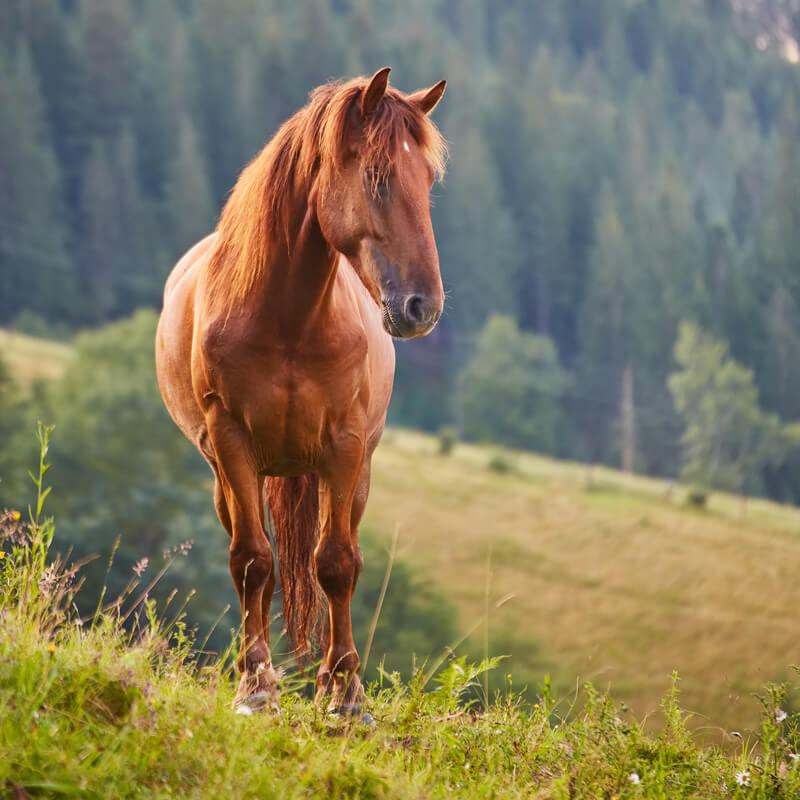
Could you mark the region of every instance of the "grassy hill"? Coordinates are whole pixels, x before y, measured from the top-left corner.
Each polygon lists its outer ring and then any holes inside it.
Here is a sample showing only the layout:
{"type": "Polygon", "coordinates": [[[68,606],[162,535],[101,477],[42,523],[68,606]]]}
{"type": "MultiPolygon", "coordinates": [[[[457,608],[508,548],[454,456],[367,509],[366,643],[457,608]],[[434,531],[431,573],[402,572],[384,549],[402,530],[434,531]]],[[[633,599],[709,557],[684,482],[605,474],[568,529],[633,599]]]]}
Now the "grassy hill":
{"type": "MultiPolygon", "coordinates": [[[[790,665],[800,663],[800,509],[714,493],[705,511],[686,507],[684,488],[661,481],[520,453],[499,453],[491,448],[458,444],[449,456],[439,455],[437,438],[399,429],[388,430],[374,460],[372,491],[364,524],[389,542],[395,528],[399,531],[398,557],[420,567],[457,605],[464,634],[475,628],[468,649],[483,655],[488,632],[488,655],[511,654],[503,669],[514,674],[514,686],[535,688],[548,671],[562,694],[587,680],[608,688],[641,719],[658,708],[674,669],[682,676],[683,703],[697,715],[690,724],[712,741],[726,741],[728,732],[756,727],[759,708],[751,694],[767,681],[783,679],[790,665]]],[[[0,332],[0,352],[20,384],[38,377],[59,377],[70,359],[71,345],[0,332]]]]}
{"type": "Polygon", "coordinates": [[[0,328],[0,357],[14,379],[16,384],[24,389],[37,379],[58,379],[64,374],[73,351],[70,344],[32,336],[0,328]]]}
{"type": "MultiPolygon", "coordinates": [[[[611,691],[641,718],[657,709],[674,669],[680,673],[683,702],[698,715],[691,723],[715,740],[725,739],[724,729],[738,731],[756,724],[758,706],[750,694],[767,681],[787,676],[788,665],[800,663],[800,510],[763,501],[713,494],[705,511],[686,507],[683,488],[660,481],[520,453],[503,456],[514,469],[503,474],[489,469],[492,449],[458,444],[450,456],[439,456],[436,438],[407,431],[389,430],[375,457],[372,490],[365,523],[386,534],[399,527],[398,556],[424,567],[457,604],[465,632],[489,610],[489,654],[510,653],[509,671],[522,677],[551,669],[561,688],[588,680],[611,691]],[[496,602],[510,594],[512,598],[496,609],[496,602]]],[[[477,643],[486,635],[483,624],[474,636],[477,643]]]]}
{"type": "Polygon", "coordinates": [[[53,522],[36,519],[30,527],[6,513],[0,521],[0,612],[4,633],[0,642],[0,794],[10,797],[108,797],[431,798],[459,797],[508,798],[792,798],[800,791],[800,714],[783,714],[785,699],[778,690],[767,693],[759,751],[747,740],[734,755],[698,747],[686,729],[675,682],[662,702],[663,720],[658,737],[652,737],[607,697],[587,687],[578,712],[557,703],[546,689],[535,706],[522,710],[513,696],[491,704],[471,701],[487,663],[475,668],[462,658],[445,664],[436,675],[422,675],[406,686],[387,679],[369,689],[368,706],[375,720],[372,726],[315,708],[305,696],[307,679],[294,675],[285,681],[280,713],[234,714],[230,651],[219,664],[196,665],[179,621],[163,622],[139,587],[92,618],[80,621],[71,609],[75,576],[58,563],[48,563],[53,522]],[[132,629],[121,624],[140,603],[144,612],[132,629]]]}

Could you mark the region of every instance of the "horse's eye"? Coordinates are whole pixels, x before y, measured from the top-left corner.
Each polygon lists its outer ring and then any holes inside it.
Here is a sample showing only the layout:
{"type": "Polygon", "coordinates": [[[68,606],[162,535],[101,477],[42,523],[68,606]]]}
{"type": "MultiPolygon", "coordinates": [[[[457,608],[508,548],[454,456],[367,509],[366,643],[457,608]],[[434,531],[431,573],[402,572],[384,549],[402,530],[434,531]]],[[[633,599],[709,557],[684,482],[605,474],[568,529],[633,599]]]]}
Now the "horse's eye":
{"type": "Polygon", "coordinates": [[[377,199],[384,199],[388,193],[389,183],[389,176],[386,171],[376,166],[365,167],[365,178],[370,194],[377,199]]]}

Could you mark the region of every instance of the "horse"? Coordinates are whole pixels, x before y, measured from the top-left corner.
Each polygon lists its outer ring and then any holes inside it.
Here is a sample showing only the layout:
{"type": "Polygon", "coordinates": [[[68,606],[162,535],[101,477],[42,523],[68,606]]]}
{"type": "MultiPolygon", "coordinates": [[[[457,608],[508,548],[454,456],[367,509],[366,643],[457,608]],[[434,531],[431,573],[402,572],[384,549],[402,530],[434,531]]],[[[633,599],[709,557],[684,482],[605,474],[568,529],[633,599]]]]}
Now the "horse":
{"type": "Polygon", "coordinates": [[[444,294],[430,212],[429,191],[445,169],[446,143],[429,115],[442,96],[446,81],[407,95],[388,86],[388,66],[370,77],[321,85],[242,171],[211,234],[195,245],[177,262],[166,282],[156,337],[156,370],[162,397],[173,420],[209,463],[214,476],[214,506],[230,538],[229,565],[243,614],[238,666],[241,676],[233,707],[260,711],[277,707],[279,678],[269,648],[270,603],[275,585],[273,550],[265,519],[265,502],[271,519],[283,600],[284,626],[300,664],[321,637],[324,650],[315,683],[315,701],[345,713],[359,713],[364,699],[358,652],[353,640],[350,603],[363,563],[357,530],[369,495],[371,458],[383,431],[394,378],[394,338],[412,338],[430,333],[442,313],[444,294]]]}

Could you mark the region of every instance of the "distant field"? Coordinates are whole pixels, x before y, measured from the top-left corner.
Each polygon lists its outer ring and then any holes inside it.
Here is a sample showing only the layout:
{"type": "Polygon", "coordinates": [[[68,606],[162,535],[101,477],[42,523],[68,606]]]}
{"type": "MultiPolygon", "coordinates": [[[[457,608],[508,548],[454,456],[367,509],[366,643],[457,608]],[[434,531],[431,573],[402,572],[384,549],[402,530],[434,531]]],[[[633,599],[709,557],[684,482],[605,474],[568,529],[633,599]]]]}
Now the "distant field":
{"type": "Polygon", "coordinates": [[[706,511],[686,509],[682,489],[661,481],[626,475],[602,467],[589,471],[586,466],[524,454],[513,456],[514,474],[498,474],[486,468],[493,450],[459,444],[450,456],[439,456],[435,438],[403,430],[390,430],[376,454],[365,524],[388,535],[399,525],[399,557],[427,567],[429,575],[449,591],[460,611],[464,631],[485,612],[488,558],[491,550],[490,604],[511,592],[515,597],[490,613],[490,650],[507,653],[511,641],[524,655],[510,663],[511,669],[534,670],[551,660],[561,686],[589,680],[610,689],[640,717],[657,709],[673,669],[679,670],[684,705],[702,716],[694,721],[716,740],[722,737],[718,725],[737,731],[756,723],[757,707],[749,693],[771,680],[786,676],[786,666],[800,662],[800,509],[750,499],[745,509],[739,498],[714,494],[706,511]],[[523,644],[538,641],[541,654],[523,644]]]}
{"type": "Polygon", "coordinates": [[[36,379],[56,379],[62,376],[73,353],[72,345],[0,329],[0,358],[8,368],[17,385],[27,389],[36,379]]]}

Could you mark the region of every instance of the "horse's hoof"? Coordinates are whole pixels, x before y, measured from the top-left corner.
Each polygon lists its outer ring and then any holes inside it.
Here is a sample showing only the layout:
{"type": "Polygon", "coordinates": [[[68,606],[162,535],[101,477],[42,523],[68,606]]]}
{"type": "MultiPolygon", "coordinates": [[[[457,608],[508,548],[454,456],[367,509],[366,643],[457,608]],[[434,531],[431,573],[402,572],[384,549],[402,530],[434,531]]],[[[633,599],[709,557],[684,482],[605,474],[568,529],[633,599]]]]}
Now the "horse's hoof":
{"type": "Polygon", "coordinates": [[[369,712],[364,712],[360,719],[361,724],[368,729],[372,729],[378,726],[375,720],[369,712]]]}
{"type": "Polygon", "coordinates": [[[340,716],[351,717],[359,716],[361,713],[361,703],[345,703],[335,708],[334,713],[340,716]]]}
{"type": "Polygon", "coordinates": [[[366,727],[371,728],[376,727],[376,723],[370,712],[362,712],[362,708],[360,703],[352,703],[350,704],[343,704],[332,710],[332,715],[356,720],[366,727]]]}
{"type": "Polygon", "coordinates": [[[236,714],[251,716],[255,713],[260,713],[269,710],[279,712],[278,702],[273,692],[261,691],[250,695],[241,699],[237,699],[234,703],[234,710],[236,714]]]}

